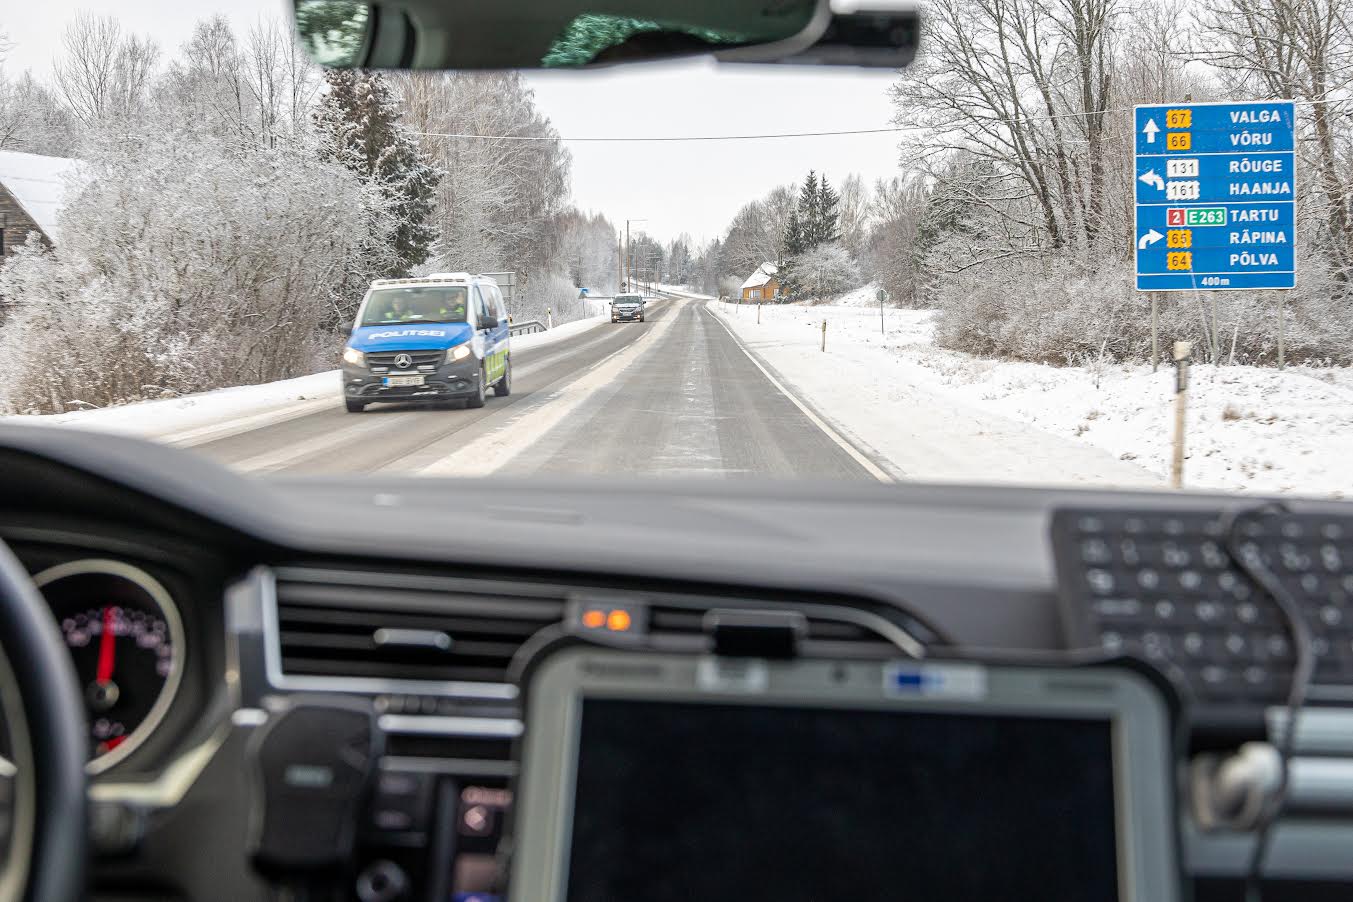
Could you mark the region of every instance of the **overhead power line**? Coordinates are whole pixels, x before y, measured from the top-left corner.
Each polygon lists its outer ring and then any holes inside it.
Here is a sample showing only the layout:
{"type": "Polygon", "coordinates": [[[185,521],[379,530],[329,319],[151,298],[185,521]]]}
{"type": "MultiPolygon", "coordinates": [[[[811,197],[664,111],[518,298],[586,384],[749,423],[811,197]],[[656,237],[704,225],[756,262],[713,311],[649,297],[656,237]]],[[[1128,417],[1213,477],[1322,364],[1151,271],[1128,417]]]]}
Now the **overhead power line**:
{"type": "MultiPolygon", "coordinates": [[[[1055,114],[1034,114],[1012,117],[959,117],[946,122],[873,128],[754,134],[654,136],[570,136],[548,135],[491,135],[464,133],[447,133],[413,132],[416,136],[428,138],[535,142],[542,141],[559,141],[567,143],[679,143],[744,141],[889,134],[920,131],[947,131],[977,122],[990,124],[1005,123],[1030,123],[1120,113],[1132,113],[1132,106],[1085,112],[1071,112],[1055,114]]],[[[1323,101],[1330,106],[1339,106],[1353,102],[1353,97],[1323,101]]],[[[1294,103],[1299,106],[1313,105],[1313,100],[1298,100],[1294,103]]]]}
{"type": "Polygon", "coordinates": [[[577,137],[555,136],[487,135],[470,134],[413,132],[416,136],[462,139],[536,141],[550,141],[608,143],[635,143],[639,142],[656,143],[724,141],[735,141],[876,134],[926,129],[930,126],[906,126],[902,127],[786,133],[729,135],[673,136],[597,136],[577,137]]]}

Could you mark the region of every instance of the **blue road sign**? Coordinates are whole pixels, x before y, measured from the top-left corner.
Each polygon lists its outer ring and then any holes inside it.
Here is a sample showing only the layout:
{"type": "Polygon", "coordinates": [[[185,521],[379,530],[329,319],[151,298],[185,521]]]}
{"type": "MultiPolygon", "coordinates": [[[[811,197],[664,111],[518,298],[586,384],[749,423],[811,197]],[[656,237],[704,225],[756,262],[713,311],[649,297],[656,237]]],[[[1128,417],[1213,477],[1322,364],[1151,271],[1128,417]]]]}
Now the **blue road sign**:
{"type": "Polygon", "coordinates": [[[1295,243],[1294,104],[1290,101],[1258,101],[1241,103],[1153,105],[1135,107],[1135,225],[1137,290],[1149,291],[1226,290],[1294,287],[1295,243]]]}

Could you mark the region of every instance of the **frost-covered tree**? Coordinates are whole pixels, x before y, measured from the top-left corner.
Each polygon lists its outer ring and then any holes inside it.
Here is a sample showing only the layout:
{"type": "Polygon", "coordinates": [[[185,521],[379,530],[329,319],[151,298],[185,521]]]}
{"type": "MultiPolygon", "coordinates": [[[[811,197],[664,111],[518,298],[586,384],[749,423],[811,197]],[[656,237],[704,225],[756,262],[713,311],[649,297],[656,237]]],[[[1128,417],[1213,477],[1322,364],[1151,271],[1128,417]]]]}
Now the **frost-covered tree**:
{"type": "Polygon", "coordinates": [[[194,129],[240,145],[252,144],[273,147],[279,143],[311,140],[311,114],[322,84],[320,71],[298,47],[288,30],[274,21],[262,21],[238,38],[223,15],[199,21],[177,60],[171,61],[155,92],[156,116],[169,122],[193,122],[194,129]]]}
{"type": "Polygon", "coordinates": [[[611,292],[618,286],[619,279],[617,233],[614,225],[600,213],[587,214],[576,210],[569,210],[558,217],[554,230],[558,236],[558,253],[560,264],[575,288],[588,288],[598,292],[611,292]]]}
{"type": "Polygon", "coordinates": [[[74,156],[81,137],[81,128],[74,118],[48,87],[26,72],[14,79],[6,78],[4,72],[0,70],[0,150],[25,152],[51,156],[74,156]]]}
{"type": "Polygon", "coordinates": [[[421,135],[424,148],[446,174],[436,190],[434,220],[438,235],[431,263],[439,269],[475,271],[516,271],[524,288],[532,277],[558,270],[555,218],[568,207],[570,156],[547,117],[537,108],[532,91],[519,73],[405,73],[391,78],[403,102],[410,128],[421,135]]]}
{"type": "Polygon", "coordinates": [[[893,304],[899,306],[922,306],[925,300],[925,289],[931,281],[923,262],[925,248],[920,235],[923,220],[927,210],[928,193],[923,180],[896,178],[877,181],[869,206],[869,216],[873,223],[867,239],[868,247],[864,254],[873,279],[888,291],[893,304]]]}
{"type": "Polygon", "coordinates": [[[381,254],[382,268],[366,268],[365,277],[402,277],[427,260],[437,233],[432,221],[435,193],[441,174],[403,123],[399,106],[381,74],[335,69],[326,74],[327,89],[313,117],[321,139],[322,155],[349,168],[365,183],[377,189],[387,201],[382,212],[392,216],[395,224],[392,234],[383,236],[389,243],[389,254],[381,254]]]}
{"type": "Polygon", "coordinates": [[[360,214],[383,200],[344,166],[319,159],[309,147],[245,150],[197,134],[159,133],[141,140],[112,139],[91,148],[82,180],[61,215],[61,243],[49,251],[34,240],[10,257],[0,272],[0,292],[9,307],[0,335],[0,379],[12,410],[60,411],[77,404],[102,406],[134,399],[301,375],[332,359],[335,291],[370,234],[360,214]]]}
{"type": "Polygon", "coordinates": [[[830,299],[859,286],[861,280],[858,267],[849,253],[837,242],[819,244],[789,261],[780,269],[779,274],[785,293],[792,300],[820,301],[830,299]]]}

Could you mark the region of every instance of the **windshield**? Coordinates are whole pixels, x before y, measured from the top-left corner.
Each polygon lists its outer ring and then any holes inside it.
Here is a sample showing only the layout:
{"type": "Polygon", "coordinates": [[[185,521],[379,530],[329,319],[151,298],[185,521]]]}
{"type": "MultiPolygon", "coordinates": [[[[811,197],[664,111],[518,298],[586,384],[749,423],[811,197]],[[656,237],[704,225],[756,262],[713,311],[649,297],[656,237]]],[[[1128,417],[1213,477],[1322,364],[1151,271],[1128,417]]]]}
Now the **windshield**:
{"type": "MultiPolygon", "coordinates": [[[[572,71],[325,69],[389,38],[392,19],[345,0],[302,2],[308,42],[297,45],[289,0],[127,0],[109,5],[57,0],[0,11],[0,417],[163,440],[245,473],[616,477],[898,484],[951,483],[1117,487],[1346,496],[1353,439],[1353,19],[1320,0],[1309,18],[1251,15],[1251,0],[1108,0],[1094,4],[923,0],[919,56],[905,69],[715,63],[708,57],[572,71]]],[[[636,17],[600,8],[546,27],[493,20],[496,39],[538,46],[553,66],[622,61],[664,45],[722,47],[797,31],[816,3],[749,4],[762,32],[728,24],[716,33],[695,26],[706,12],[677,3],[636,17]]]]}
{"type": "Polygon", "coordinates": [[[368,296],[360,325],[367,326],[404,323],[413,321],[426,322],[458,323],[466,321],[468,288],[464,287],[404,287],[373,290],[368,296]]]}

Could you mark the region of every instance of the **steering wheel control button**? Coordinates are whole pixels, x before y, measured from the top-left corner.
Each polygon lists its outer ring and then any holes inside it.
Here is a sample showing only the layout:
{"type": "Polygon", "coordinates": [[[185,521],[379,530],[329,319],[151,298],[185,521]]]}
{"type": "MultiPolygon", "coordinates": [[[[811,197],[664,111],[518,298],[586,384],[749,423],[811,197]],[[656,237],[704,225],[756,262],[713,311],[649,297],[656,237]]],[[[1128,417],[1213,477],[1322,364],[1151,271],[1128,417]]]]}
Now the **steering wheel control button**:
{"type": "Polygon", "coordinates": [[[267,877],[281,877],[316,873],[351,860],[361,810],[369,797],[375,765],[385,745],[368,701],[340,698],[301,700],[274,714],[255,736],[250,751],[256,775],[256,831],[252,848],[255,867],[267,877]]]}

